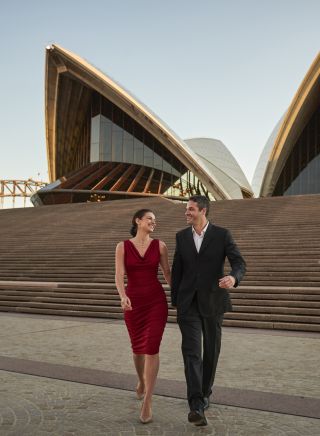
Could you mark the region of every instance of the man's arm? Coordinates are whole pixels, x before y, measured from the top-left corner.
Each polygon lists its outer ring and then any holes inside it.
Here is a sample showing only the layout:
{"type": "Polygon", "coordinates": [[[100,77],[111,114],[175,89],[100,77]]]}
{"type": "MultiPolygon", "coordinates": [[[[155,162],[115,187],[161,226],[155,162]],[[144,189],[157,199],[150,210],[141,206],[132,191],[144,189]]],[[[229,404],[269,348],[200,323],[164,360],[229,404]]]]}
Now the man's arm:
{"type": "Polygon", "coordinates": [[[231,234],[229,230],[227,230],[225,238],[225,252],[231,266],[231,270],[229,275],[235,278],[235,282],[234,287],[237,287],[239,284],[246,271],[246,264],[236,244],[233,239],[231,234]]]}
{"type": "Polygon", "coordinates": [[[183,266],[179,248],[178,236],[176,234],[176,245],[173,262],[172,266],[171,279],[171,305],[176,308],[177,300],[177,296],[179,287],[181,280],[183,270],[183,266]]]}

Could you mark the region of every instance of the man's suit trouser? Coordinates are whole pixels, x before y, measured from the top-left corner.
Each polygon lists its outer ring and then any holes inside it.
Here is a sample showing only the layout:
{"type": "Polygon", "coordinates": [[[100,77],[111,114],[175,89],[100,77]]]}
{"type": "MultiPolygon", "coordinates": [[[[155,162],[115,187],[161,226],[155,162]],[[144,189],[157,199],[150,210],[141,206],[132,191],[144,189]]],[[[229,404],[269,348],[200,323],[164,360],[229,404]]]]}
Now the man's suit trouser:
{"type": "Polygon", "coordinates": [[[199,311],[196,297],[195,296],[187,312],[177,317],[182,336],[182,351],[184,362],[185,374],[187,385],[187,395],[190,408],[196,408],[203,404],[203,396],[209,396],[212,392],[212,386],[214,381],[221,345],[221,328],[223,316],[202,317],[199,311]],[[203,358],[202,355],[202,341],[203,343],[203,358]]]}

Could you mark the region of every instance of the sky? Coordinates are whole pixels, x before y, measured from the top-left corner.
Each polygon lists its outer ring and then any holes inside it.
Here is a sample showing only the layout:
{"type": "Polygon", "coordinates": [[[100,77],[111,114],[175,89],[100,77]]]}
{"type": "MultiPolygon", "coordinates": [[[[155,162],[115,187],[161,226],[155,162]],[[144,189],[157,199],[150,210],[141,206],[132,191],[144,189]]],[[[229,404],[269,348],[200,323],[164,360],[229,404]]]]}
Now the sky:
{"type": "Polygon", "coordinates": [[[0,47],[2,55],[0,73],[0,179],[32,179],[48,181],[44,111],[45,46],[56,43],[84,58],[121,84],[160,117],[183,139],[202,136],[220,139],[235,157],[250,182],[263,147],[277,122],[286,110],[320,48],[320,0],[134,0],[97,0],[93,2],[78,0],[12,0],[1,3],[0,22],[0,47]]]}

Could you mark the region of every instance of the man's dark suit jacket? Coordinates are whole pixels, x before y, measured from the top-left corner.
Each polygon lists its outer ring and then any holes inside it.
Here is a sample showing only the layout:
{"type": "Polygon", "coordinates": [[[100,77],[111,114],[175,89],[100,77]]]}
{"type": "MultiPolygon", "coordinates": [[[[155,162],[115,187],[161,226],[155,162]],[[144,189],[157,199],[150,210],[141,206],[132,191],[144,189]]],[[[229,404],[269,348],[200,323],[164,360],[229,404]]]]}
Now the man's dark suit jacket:
{"type": "Polygon", "coordinates": [[[200,314],[204,317],[221,315],[225,312],[232,310],[231,300],[227,290],[219,287],[218,282],[224,275],[224,264],[226,256],[231,264],[231,272],[227,275],[232,275],[236,279],[235,288],[239,284],[245,272],[245,262],[240,253],[228,230],[209,223],[203,239],[199,253],[197,252],[193,238],[192,227],[187,228],[181,231],[176,234],[176,247],[172,269],[172,275],[171,298],[172,305],[177,307],[178,316],[182,315],[186,312],[197,292],[198,305],[200,314]]]}

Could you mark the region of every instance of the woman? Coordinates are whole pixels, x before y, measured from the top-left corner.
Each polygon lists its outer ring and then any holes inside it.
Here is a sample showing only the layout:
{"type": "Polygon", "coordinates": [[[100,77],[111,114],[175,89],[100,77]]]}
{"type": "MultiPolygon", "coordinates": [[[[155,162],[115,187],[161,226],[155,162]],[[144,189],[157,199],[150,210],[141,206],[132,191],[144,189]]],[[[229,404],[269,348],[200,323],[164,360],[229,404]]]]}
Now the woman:
{"type": "Polygon", "coordinates": [[[166,281],[170,285],[171,280],[167,246],[161,241],[150,237],[156,226],[155,215],[150,209],[141,209],[133,215],[131,232],[132,238],[119,243],[116,248],[116,284],[121,300],[121,306],[124,311],[124,317],[130,338],[133,352],[133,358],[138,378],[136,393],[138,399],[143,399],[140,417],[142,423],[152,422],[152,396],[159,368],[159,349],[168,314],[168,308],[165,293],[157,277],[159,263],[166,281]],[[124,285],[124,277],[126,273],[128,281],[127,286],[124,285]]]}

